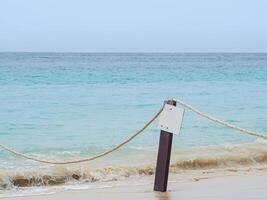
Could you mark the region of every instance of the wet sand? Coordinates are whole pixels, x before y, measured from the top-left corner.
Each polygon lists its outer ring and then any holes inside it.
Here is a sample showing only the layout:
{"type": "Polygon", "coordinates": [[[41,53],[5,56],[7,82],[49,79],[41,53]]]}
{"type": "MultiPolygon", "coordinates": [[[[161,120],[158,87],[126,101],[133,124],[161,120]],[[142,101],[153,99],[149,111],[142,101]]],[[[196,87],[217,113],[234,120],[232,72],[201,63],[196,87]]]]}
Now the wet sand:
{"type": "Polygon", "coordinates": [[[162,200],[185,199],[194,200],[192,199],[203,200],[215,199],[220,200],[231,199],[235,200],[240,199],[267,199],[267,172],[262,173],[233,174],[225,176],[209,177],[202,176],[191,181],[177,182],[170,181],[167,193],[154,192],[152,181],[151,184],[136,186],[130,186],[126,185],[122,186],[116,186],[111,188],[107,188],[90,190],[75,190],[55,193],[55,194],[32,196],[4,198],[1,199],[14,200],[63,200],[80,199],[78,200],[87,199],[102,200],[106,199],[113,200],[123,199],[134,200],[139,199],[162,200]]]}

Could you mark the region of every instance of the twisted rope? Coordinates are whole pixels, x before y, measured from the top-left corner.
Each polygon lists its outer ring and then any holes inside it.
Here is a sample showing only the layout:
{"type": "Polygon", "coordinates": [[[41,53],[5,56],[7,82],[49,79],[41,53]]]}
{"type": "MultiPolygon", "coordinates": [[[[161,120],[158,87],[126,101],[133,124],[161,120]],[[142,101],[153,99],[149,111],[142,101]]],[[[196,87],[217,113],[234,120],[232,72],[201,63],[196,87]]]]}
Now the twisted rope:
{"type": "Polygon", "coordinates": [[[222,125],[229,128],[246,133],[250,135],[265,139],[267,139],[267,135],[263,133],[260,133],[243,128],[237,126],[224,121],[216,118],[210,115],[206,114],[202,112],[196,108],[190,105],[185,103],[182,101],[178,99],[172,99],[182,106],[194,112],[199,115],[212,121],[222,125]]]}
{"type": "MultiPolygon", "coordinates": [[[[36,157],[22,153],[21,153],[2,144],[0,144],[0,148],[1,148],[17,156],[27,159],[43,163],[50,164],[62,164],[60,165],[78,163],[95,160],[95,159],[100,158],[113,152],[117,150],[128,143],[141,133],[159,116],[163,110],[163,106],[143,127],[134,133],[123,141],[112,148],[108,150],[94,156],[81,159],[65,161],[56,161],[40,159],[36,157]]],[[[267,139],[267,135],[253,131],[243,128],[237,126],[224,121],[202,112],[196,108],[178,99],[172,99],[182,106],[188,109],[205,118],[229,128],[246,133],[250,135],[265,139],[267,139]]]]}
{"type": "Polygon", "coordinates": [[[17,151],[6,146],[2,144],[0,144],[0,148],[1,148],[15,155],[26,159],[35,161],[48,164],[55,164],[60,165],[69,164],[78,163],[95,160],[95,159],[100,158],[113,152],[117,150],[128,143],[145,130],[160,114],[163,110],[163,106],[143,127],[134,133],[129,137],[123,141],[112,148],[108,150],[94,156],[81,159],[65,161],[56,161],[39,159],[39,158],[33,156],[18,152],[17,151]]]}

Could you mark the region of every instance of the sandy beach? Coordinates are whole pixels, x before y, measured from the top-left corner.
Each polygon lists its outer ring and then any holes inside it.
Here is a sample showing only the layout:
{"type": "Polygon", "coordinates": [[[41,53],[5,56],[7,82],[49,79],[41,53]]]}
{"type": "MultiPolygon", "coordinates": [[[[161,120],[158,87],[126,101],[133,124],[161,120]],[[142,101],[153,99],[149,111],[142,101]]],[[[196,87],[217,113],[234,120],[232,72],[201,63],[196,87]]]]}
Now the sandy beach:
{"type": "Polygon", "coordinates": [[[200,200],[215,199],[266,199],[267,195],[267,187],[266,183],[267,175],[266,169],[252,169],[246,169],[239,171],[231,171],[230,169],[226,171],[217,172],[215,177],[212,171],[202,172],[202,175],[188,176],[182,177],[182,181],[176,181],[180,174],[175,175],[171,173],[168,189],[168,191],[164,193],[153,191],[153,176],[149,176],[147,184],[140,184],[140,185],[128,183],[123,185],[119,184],[112,187],[94,189],[72,190],[58,192],[51,194],[46,194],[30,196],[19,196],[3,198],[1,199],[14,200],[34,200],[32,199],[42,200],[46,199],[53,200],[88,199],[97,199],[101,200],[108,199],[142,199],[161,200],[184,199],[189,199],[191,200],[196,199],[200,200]]]}

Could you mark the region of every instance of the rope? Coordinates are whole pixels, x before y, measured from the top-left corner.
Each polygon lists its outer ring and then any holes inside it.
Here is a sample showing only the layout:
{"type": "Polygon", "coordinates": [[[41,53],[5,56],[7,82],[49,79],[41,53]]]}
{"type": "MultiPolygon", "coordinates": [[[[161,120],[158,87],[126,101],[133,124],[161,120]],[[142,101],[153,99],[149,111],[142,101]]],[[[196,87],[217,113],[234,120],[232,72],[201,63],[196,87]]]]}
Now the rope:
{"type": "Polygon", "coordinates": [[[265,139],[267,139],[267,135],[262,133],[260,133],[243,128],[237,126],[224,121],[216,118],[207,114],[204,113],[190,105],[185,103],[182,101],[178,99],[172,99],[182,106],[194,112],[199,115],[212,121],[222,125],[229,128],[246,133],[250,135],[265,139]]]}
{"type": "Polygon", "coordinates": [[[128,143],[145,130],[160,114],[163,110],[163,106],[143,127],[134,133],[129,137],[123,141],[112,148],[108,150],[94,156],[81,159],[65,161],[56,161],[39,159],[39,158],[33,156],[18,152],[17,151],[6,146],[2,144],[0,144],[0,148],[1,148],[15,155],[26,159],[35,161],[48,164],[56,164],[60,165],[78,163],[95,160],[95,159],[100,158],[117,150],[128,143]]]}
{"type": "MultiPolygon", "coordinates": [[[[62,164],[60,165],[67,164],[79,163],[83,162],[90,161],[100,158],[113,152],[117,150],[128,143],[141,133],[159,116],[163,110],[163,106],[144,126],[120,143],[108,150],[94,156],[81,159],[64,161],[57,161],[40,159],[36,157],[19,152],[6,146],[2,144],[0,144],[0,148],[1,148],[17,156],[34,161],[35,161],[48,164],[62,164]]],[[[182,101],[178,99],[172,99],[182,106],[188,109],[205,118],[229,128],[246,133],[250,135],[265,139],[267,139],[267,135],[253,131],[245,129],[216,118],[210,115],[204,113],[190,105],[185,103],[182,101]]]]}

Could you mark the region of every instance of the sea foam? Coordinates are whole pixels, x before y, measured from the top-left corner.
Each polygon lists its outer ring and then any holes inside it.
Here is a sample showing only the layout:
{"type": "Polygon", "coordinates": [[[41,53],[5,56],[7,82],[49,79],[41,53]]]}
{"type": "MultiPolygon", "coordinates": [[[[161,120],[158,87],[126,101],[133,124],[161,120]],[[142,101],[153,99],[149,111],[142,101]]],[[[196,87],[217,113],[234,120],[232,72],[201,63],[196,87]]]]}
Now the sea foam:
{"type": "MultiPolygon", "coordinates": [[[[100,182],[115,181],[138,176],[150,176],[154,174],[155,164],[153,163],[143,165],[133,164],[121,164],[121,166],[115,165],[117,164],[93,168],[91,164],[63,166],[51,166],[45,169],[41,168],[22,170],[2,170],[0,174],[0,187],[3,189],[9,189],[13,187],[47,186],[52,185],[60,185],[71,182],[79,183],[86,182],[100,182]]],[[[266,142],[258,140],[252,143],[233,145],[226,145],[202,147],[186,148],[176,148],[172,153],[172,159],[170,167],[170,173],[183,173],[188,170],[198,170],[217,169],[232,168],[232,169],[246,166],[255,167],[262,166],[267,163],[267,147],[266,142]]]]}

